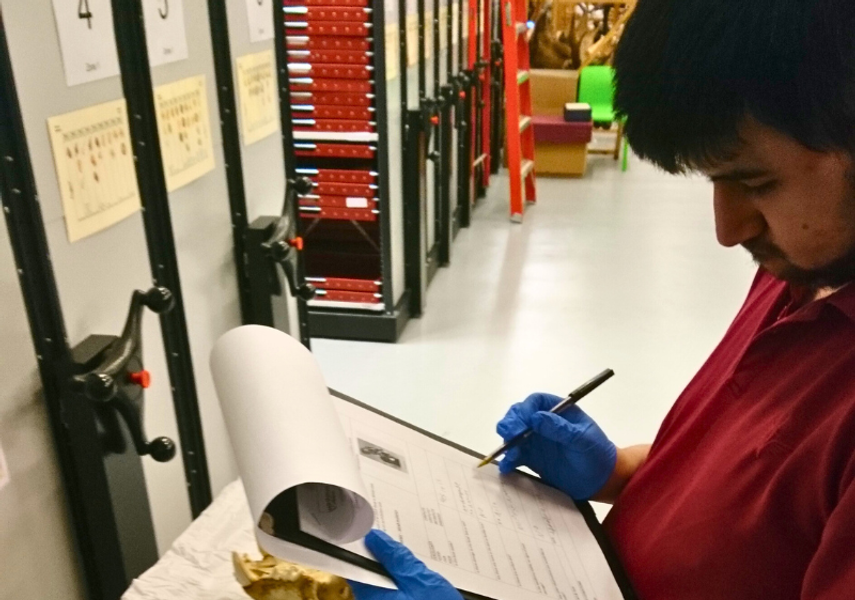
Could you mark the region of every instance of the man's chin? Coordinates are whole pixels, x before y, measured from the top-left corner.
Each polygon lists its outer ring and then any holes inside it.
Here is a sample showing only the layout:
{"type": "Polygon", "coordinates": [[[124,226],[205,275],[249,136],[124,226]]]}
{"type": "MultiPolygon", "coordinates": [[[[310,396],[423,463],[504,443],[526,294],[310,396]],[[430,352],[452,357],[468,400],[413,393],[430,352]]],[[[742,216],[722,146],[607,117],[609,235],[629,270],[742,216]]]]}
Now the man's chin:
{"type": "Polygon", "coordinates": [[[778,279],[788,280],[787,274],[797,269],[788,260],[777,257],[771,258],[766,258],[754,256],[754,262],[760,267],[778,279]]]}

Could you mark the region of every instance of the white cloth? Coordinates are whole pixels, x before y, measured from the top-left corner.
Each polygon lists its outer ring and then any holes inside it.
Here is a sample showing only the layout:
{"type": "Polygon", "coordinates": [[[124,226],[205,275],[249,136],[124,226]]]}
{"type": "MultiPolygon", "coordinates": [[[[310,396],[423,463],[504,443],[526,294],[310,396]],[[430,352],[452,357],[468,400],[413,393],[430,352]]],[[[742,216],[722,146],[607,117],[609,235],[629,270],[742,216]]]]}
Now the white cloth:
{"type": "Polygon", "coordinates": [[[242,482],[238,480],[226,486],[214,501],[179,537],[157,563],[135,580],[124,594],[121,600],[248,600],[248,596],[235,579],[231,555],[233,551],[249,554],[254,557],[261,557],[253,533],[253,526],[242,482]]]}

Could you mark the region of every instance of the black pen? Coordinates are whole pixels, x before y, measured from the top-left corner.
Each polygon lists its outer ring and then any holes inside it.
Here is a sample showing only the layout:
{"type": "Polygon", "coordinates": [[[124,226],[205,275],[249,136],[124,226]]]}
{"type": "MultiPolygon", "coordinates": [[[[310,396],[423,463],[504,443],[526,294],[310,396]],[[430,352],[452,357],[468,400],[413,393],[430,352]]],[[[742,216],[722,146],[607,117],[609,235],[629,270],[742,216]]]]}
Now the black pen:
{"type": "MultiPolygon", "coordinates": [[[[576,403],[614,375],[614,370],[607,369],[573,391],[563,400],[554,406],[549,412],[559,414],[569,407],[576,403]]],[[[507,451],[525,440],[534,433],[532,429],[528,428],[507,441],[500,447],[481,461],[476,468],[482,467],[488,464],[507,451]]]]}

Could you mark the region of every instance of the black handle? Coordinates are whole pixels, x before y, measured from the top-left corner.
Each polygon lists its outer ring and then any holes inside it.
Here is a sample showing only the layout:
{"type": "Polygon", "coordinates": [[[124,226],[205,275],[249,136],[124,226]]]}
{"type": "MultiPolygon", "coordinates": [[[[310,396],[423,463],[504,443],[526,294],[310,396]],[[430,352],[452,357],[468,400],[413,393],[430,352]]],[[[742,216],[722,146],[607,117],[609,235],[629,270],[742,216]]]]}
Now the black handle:
{"type": "Polygon", "coordinates": [[[277,263],[282,265],[289,288],[292,295],[304,300],[312,300],[316,294],[315,286],[299,280],[296,265],[297,256],[296,252],[302,249],[302,239],[298,238],[290,217],[291,211],[290,207],[298,202],[298,197],[310,194],[315,184],[308,178],[302,176],[288,181],[284,206],[282,214],[272,234],[261,246],[268,258],[272,261],[273,273],[272,281],[279,282],[278,275],[275,271],[277,263]]]}
{"type": "Polygon", "coordinates": [[[143,425],[143,405],[141,397],[132,397],[123,389],[130,385],[148,386],[147,381],[134,380],[133,376],[148,378],[146,371],[132,372],[131,363],[139,360],[141,345],[141,329],[143,309],[147,307],[155,313],[165,313],[174,307],[174,297],[168,289],[161,287],[153,287],[146,292],[134,290],[122,335],[108,346],[100,363],[88,372],[71,376],[71,389],[96,404],[112,406],[126,422],[137,452],[141,455],[150,455],[158,462],[170,461],[176,454],[175,442],[166,437],[159,437],[149,442],[146,438],[143,425]]]}

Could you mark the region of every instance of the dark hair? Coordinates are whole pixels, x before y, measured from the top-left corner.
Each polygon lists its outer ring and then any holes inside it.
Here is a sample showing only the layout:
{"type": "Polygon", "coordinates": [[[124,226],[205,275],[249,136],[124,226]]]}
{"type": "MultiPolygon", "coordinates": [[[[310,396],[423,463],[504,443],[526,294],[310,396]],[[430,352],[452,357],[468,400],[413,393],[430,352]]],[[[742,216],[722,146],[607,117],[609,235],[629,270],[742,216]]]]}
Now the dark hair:
{"type": "Polygon", "coordinates": [[[739,125],[750,117],[787,135],[807,147],[818,151],[839,150],[855,152],[855,0],[640,0],[622,35],[615,57],[616,86],[615,103],[617,112],[625,117],[628,140],[637,154],[674,173],[700,168],[729,157],[739,145],[739,125]]]}

